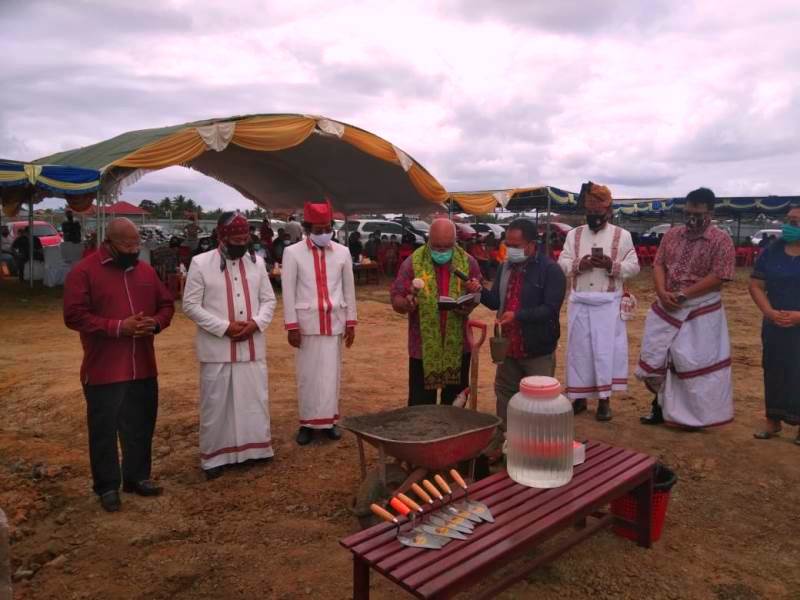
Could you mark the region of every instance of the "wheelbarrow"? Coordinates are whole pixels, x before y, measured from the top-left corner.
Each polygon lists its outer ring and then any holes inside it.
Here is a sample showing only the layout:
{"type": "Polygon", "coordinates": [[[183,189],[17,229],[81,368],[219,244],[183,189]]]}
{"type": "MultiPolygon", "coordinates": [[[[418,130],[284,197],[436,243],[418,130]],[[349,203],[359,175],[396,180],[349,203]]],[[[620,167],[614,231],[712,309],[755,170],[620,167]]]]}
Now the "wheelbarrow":
{"type": "Polygon", "coordinates": [[[501,420],[496,416],[447,405],[422,405],[345,418],[339,425],[356,436],[360,461],[361,483],[354,504],[354,511],[364,527],[374,523],[369,506],[396,493],[403,493],[430,473],[441,471],[468,460],[471,479],[474,473],[474,462],[491,440],[501,420]],[[364,442],[378,449],[379,463],[376,471],[368,473],[364,442]],[[414,429],[417,423],[424,426],[418,430],[414,429]]]}

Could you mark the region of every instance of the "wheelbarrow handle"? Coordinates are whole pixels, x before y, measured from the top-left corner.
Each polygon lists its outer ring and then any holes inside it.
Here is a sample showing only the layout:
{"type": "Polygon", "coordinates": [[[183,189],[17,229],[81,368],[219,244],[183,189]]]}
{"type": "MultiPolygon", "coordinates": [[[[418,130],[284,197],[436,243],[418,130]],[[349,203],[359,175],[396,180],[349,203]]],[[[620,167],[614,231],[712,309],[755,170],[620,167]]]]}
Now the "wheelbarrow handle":
{"type": "Polygon", "coordinates": [[[487,326],[485,322],[470,319],[467,324],[467,340],[471,350],[474,351],[480,348],[486,339],[487,333],[487,326]],[[480,336],[477,343],[472,331],[473,328],[480,330],[480,336]]]}

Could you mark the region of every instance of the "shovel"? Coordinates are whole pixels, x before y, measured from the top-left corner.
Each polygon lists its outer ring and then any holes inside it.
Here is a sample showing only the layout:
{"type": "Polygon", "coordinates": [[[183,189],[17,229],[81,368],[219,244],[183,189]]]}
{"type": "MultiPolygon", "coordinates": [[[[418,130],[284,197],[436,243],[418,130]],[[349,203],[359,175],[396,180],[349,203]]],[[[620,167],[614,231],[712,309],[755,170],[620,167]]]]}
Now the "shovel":
{"type": "MultiPolygon", "coordinates": [[[[462,518],[467,519],[478,524],[484,520],[480,516],[474,513],[464,505],[445,505],[444,510],[452,514],[462,518]]],[[[452,497],[452,491],[446,481],[441,476],[437,474],[434,479],[441,490],[445,493],[452,497]]]]}
{"type": "Polygon", "coordinates": [[[398,520],[389,512],[376,504],[371,504],[370,509],[375,515],[397,526],[397,539],[401,544],[412,547],[424,548],[438,550],[451,540],[444,537],[415,529],[409,532],[412,536],[400,534],[400,526],[398,520]]]}
{"type": "Polygon", "coordinates": [[[471,356],[470,375],[470,382],[468,403],[471,410],[477,410],[478,388],[478,378],[480,349],[486,339],[487,333],[487,325],[481,321],[473,320],[469,320],[467,325],[467,340],[470,347],[471,356]],[[481,331],[480,337],[476,339],[472,332],[473,327],[481,331]]]}
{"type": "Polygon", "coordinates": [[[464,502],[456,506],[461,506],[479,516],[484,520],[488,522],[494,522],[495,520],[490,510],[487,505],[481,502],[468,499],[468,486],[456,469],[451,469],[450,474],[454,481],[458,485],[464,490],[465,494],[464,502]]]}

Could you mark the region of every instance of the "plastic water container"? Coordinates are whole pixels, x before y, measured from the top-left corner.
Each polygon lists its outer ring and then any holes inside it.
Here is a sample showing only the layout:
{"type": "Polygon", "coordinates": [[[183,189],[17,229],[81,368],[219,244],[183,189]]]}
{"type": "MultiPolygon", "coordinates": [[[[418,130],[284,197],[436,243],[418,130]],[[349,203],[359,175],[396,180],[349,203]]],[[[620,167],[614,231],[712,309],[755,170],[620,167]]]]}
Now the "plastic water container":
{"type": "Polygon", "coordinates": [[[522,379],[519,392],[513,396],[509,403],[507,415],[507,472],[513,480],[523,485],[539,488],[551,488],[565,485],[571,480],[573,471],[573,444],[574,434],[572,405],[561,392],[562,388],[558,380],[551,377],[533,376],[522,379]]]}

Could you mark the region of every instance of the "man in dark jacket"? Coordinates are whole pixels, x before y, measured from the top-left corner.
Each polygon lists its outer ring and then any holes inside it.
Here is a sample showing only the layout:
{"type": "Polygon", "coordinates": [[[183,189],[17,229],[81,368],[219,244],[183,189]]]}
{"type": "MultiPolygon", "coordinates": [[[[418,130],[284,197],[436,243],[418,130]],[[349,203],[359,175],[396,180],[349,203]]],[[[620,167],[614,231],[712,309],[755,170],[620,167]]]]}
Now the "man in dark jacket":
{"type": "Polygon", "coordinates": [[[558,265],[546,256],[536,254],[537,231],[534,223],[525,219],[517,219],[509,225],[505,241],[507,248],[507,262],[502,264],[490,290],[483,290],[481,297],[482,303],[489,308],[498,311],[498,322],[502,330],[502,336],[508,339],[508,348],[505,360],[496,368],[495,389],[497,401],[497,413],[505,424],[508,402],[519,389],[519,384],[522,378],[535,375],[553,376],[555,369],[555,352],[560,334],[559,314],[566,292],[566,279],[558,265]]]}

